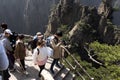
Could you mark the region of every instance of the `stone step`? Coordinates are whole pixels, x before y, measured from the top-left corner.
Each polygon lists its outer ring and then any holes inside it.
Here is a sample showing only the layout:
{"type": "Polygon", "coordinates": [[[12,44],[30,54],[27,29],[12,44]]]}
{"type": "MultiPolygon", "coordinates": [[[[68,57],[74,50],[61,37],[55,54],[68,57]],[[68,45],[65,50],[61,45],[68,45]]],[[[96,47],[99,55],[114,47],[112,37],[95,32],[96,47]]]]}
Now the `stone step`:
{"type": "Polygon", "coordinates": [[[69,71],[68,74],[61,80],[74,80],[75,75],[73,74],[69,71]]]}
{"type": "Polygon", "coordinates": [[[69,71],[70,70],[64,67],[62,67],[59,71],[54,77],[55,80],[62,80],[68,73],[69,71]]]}

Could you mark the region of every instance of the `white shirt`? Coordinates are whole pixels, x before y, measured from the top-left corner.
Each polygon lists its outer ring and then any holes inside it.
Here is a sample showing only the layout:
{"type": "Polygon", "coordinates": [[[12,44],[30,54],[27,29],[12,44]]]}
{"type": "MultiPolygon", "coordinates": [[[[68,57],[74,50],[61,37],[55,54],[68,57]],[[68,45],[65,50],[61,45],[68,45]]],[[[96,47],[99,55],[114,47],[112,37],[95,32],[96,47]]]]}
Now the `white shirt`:
{"type": "Polygon", "coordinates": [[[33,62],[39,65],[42,65],[46,63],[48,56],[48,51],[46,47],[45,47],[38,48],[38,47],[36,48],[35,49],[33,53],[33,62]],[[37,48],[39,49],[39,54],[37,49],[37,48]]]}

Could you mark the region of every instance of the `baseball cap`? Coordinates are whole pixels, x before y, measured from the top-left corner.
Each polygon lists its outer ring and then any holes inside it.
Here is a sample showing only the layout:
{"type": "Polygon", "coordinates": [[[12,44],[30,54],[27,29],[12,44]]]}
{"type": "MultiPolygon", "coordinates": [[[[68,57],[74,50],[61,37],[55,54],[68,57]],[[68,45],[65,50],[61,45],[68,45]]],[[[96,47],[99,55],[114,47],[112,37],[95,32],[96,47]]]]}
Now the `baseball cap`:
{"type": "Polygon", "coordinates": [[[10,29],[6,29],[4,32],[9,34],[12,35],[12,33],[10,29]]]}

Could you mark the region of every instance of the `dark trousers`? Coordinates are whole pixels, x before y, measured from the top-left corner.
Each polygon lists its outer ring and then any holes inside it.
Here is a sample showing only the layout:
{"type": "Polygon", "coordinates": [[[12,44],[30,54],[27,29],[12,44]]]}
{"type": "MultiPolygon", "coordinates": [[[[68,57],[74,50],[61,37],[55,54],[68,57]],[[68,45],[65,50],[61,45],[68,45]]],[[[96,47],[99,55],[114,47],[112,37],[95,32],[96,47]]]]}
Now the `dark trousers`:
{"type": "Polygon", "coordinates": [[[41,73],[42,71],[45,67],[45,65],[39,65],[40,70],[38,76],[41,77],[41,73]]]}
{"type": "Polygon", "coordinates": [[[58,63],[59,59],[58,57],[58,59],[54,59],[51,65],[50,70],[54,71],[53,70],[53,68],[55,64],[58,65],[60,65],[58,63]]]}
{"type": "Polygon", "coordinates": [[[21,64],[20,66],[25,70],[26,70],[25,65],[25,59],[22,59],[20,60],[21,64]]]}
{"type": "Polygon", "coordinates": [[[12,69],[14,68],[15,59],[12,53],[8,54],[7,54],[9,62],[9,67],[7,68],[12,69]]]}
{"type": "Polygon", "coordinates": [[[3,70],[1,73],[2,77],[2,80],[9,80],[10,75],[8,71],[8,69],[5,69],[7,70],[3,70]]]}

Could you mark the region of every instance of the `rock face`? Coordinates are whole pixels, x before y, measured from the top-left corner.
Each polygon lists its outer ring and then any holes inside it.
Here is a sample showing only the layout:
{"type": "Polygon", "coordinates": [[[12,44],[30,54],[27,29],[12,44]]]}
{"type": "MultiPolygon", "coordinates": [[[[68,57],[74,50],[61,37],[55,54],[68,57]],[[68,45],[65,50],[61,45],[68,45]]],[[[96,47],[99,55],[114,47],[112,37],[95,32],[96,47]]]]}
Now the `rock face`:
{"type": "MultiPolygon", "coordinates": [[[[12,30],[17,32],[31,34],[35,34],[38,30],[42,32],[45,32],[46,28],[45,25],[47,25],[48,21],[48,16],[50,12],[51,7],[58,3],[61,0],[0,0],[0,23],[2,22],[6,22],[12,30]]],[[[69,24],[70,27],[82,17],[79,16],[83,15],[81,13],[81,7],[83,6],[79,6],[79,5],[90,6],[94,6],[98,8],[101,3],[102,0],[74,0],[66,1],[68,0],[63,0],[55,7],[57,10],[53,12],[52,13],[50,17],[54,16],[55,17],[59,19],[50,18],[49,23],[51,23],[52,27],[53,25],[55,26],[59,26],[58,24],[64,23],[65,24],[69,24]],[[77,5],[73,5],[76,4],[78,4],[77,5]],[[69,22],[70,20],[70,24],[69,22]],[[57,14],[54,14],[55,13],[57,14]],[[69,17],[70,16],[72,17],[69,17]]],[[[119,20],[120,22],[120,10],[119,12],[120,4],[120,0],[113,0],[112,5],[115,9],[119,9],[113,12],[113,16],[112,20],[114,24],[120,25],[119,20]]],[[[51,29],[50,26],[49,28],[51,29]]],[[[55,29],[56,31],[56,29],[54,26],[55,29]]],[[[55,32],[54,30],[53,32],[55,32]]]]}
{"type": "Polygon", "coordinates": [[[57,29],[57,28],[61,26],[61,24],[71,26],[73,26],[75,22],[79,21],[81,16],[82,16],[81,10],[81,6],[75,4],[77,3],[74,3],[74,0],[60,0],[59,4],[57,5],[55,9],[51,14],[49,19],[49,23],[48,28],[46,32],[46,34],[49,34],[50,32],[55,33],[57,29]]]}
{"type": "Polygon", "coordinates": [[[57,3],[58,3],[58,0],[0,0],[0,23],[3,22],[4,22],[8,23],[9,27],[10,28],[14,31],[21,33],[34,34],[38,31],[44,32],[46,28],[45,29],[45,25],[47,25],[48,21],[48,16],[50,12],[50,10],[52,7],[53,6],[57,3]]]}
{"type": "Polygon", "coordinates": [[[99,4],[101,5],[97,7],[99,8],[87,6],[81,5],[79,4],[81,2],[78,0],[60,0],[59,4],[56,7],[52,12],[50,16],[48,27],[46,32],[46,36],[47,35],[51,33],[54,34],[59,27],[61,27],[61,25],[67,25],[69,33],[69,37],[72,43],[80,44],[84,44],[86,42],[90,42],[96,40],[100,41],[101,42],[111,44],[115,44],[117,41],[119,44],[119,36],[116,36],[115,31],[115,27],[117,27],[118,26],[113,27],[113,24],[108,21],[108,18],[111,22],[113,18],[112,13],[113,15],[113,0],[105,0],[99,4]],[[84,27],[85,31],[81,31],[84,27]],[[76,2],[80,2],[78,3],[76,2]]]}

